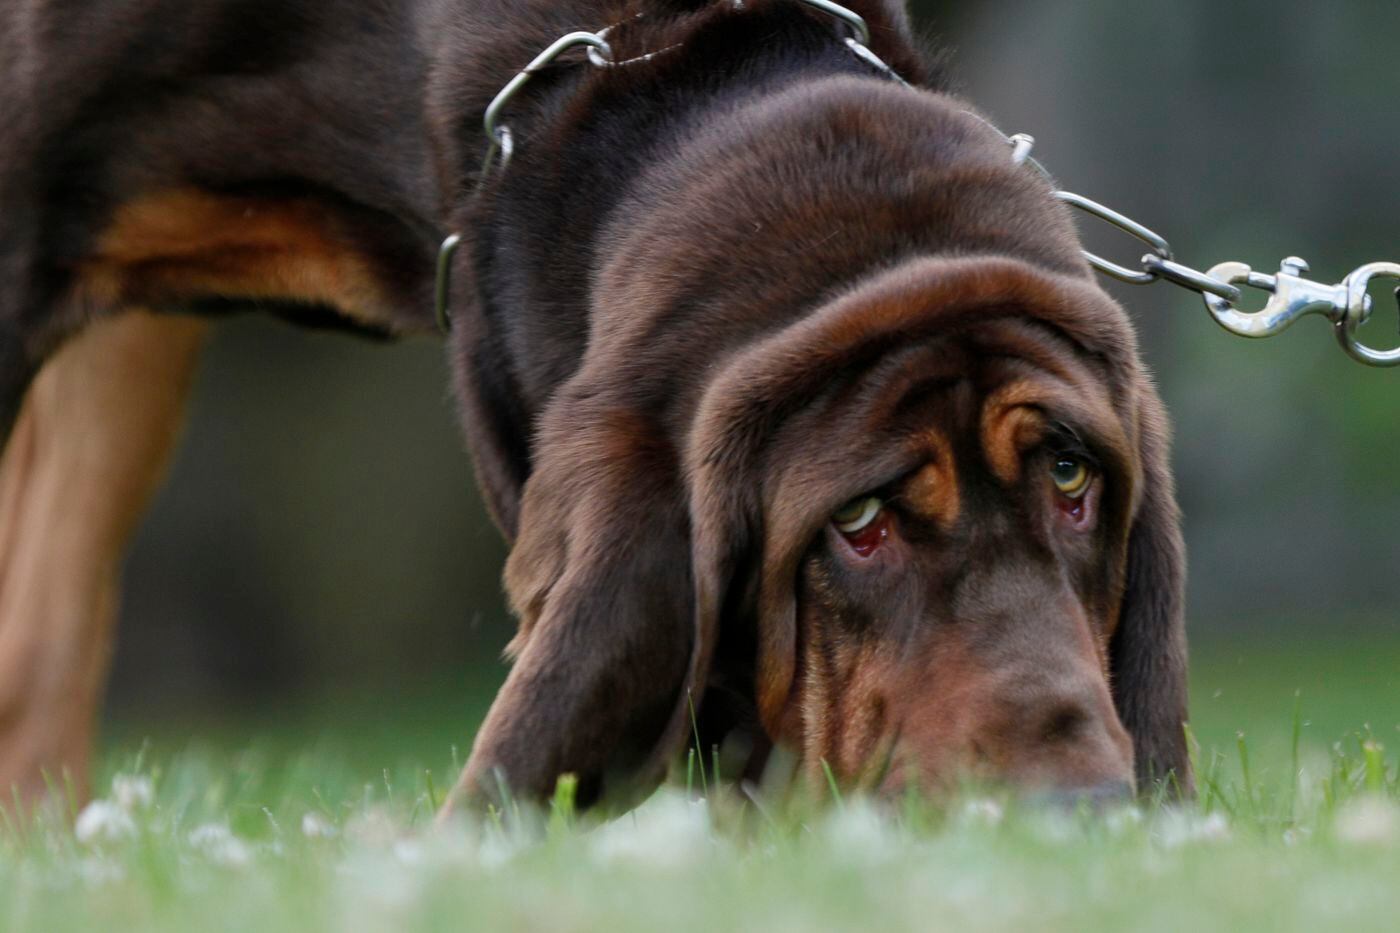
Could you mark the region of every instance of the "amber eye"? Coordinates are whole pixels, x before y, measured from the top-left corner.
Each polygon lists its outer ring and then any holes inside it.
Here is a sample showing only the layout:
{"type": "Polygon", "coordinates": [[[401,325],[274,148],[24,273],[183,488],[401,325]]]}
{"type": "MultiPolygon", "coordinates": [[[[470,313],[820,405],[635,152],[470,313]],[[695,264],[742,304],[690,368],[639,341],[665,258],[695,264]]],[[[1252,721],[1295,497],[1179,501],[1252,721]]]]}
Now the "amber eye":
{"type": "Polygon", "coordinates": [[[848,535],[858,532],[870,525],[878,516],[883,506],[883,502],[879,497],[867,496],[853,499],[832,515],[831,521],[838,531],[848,535]]]}
{"type": "Polygon", "coordinates": [[[1051,470],[1051,477],[1060,493],[1070,498],[1078,498],[1084,495],[1089,486],[1092,475],[1090,469],[1084,461],[1072,456],[1062,455],[1056,459],[1051,470]]]}

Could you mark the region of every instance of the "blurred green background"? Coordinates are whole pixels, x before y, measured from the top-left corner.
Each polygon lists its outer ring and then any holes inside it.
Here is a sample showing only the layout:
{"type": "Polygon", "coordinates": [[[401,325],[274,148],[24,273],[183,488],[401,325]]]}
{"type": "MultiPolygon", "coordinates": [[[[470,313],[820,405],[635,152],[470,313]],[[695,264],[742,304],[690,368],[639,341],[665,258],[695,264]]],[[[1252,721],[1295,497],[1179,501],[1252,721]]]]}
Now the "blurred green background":
{"type": "MultiPolygon", "coordinates": [[[[246,317],[221,325],[204,363],[182,452],[131,553],[108,715],[114,743],[153,733],[186,738],[269,726],[442,754],[447,742],[466,742],[504,669],[497,659],[512,630],[499,590],[503,546],[479,504],[453,412],[443,354],[433,340],[378,345],[246,317]]],[[[1285,255],[1304,255],[1318,278],[1334,281],[1364,261],[1400,258],[1393,230],[1400,205],[1400,78],[1390,51],[1400,30],[1400,3],[1169,3],[915,3],[920,22],[951,55],[962,93],[1007,130],[1036,135],[1036,153],[1067,187],[1105,202],[1169,236],[1180,259],[1202,268],[1232,258],[1272,273],[1285,255]]],[[[1106,285],[1131,310],[1176,426],[1175,464],[1191,557],[1190,626],[1196,660],[1193,700],[1204,738],[1226,744],[1236,729],[1286,730],[1297,690],[1312,734],[1323,741],[1364,724],[1400,743],[1400,374],[1362,368],[1342,355],[1319,319],[1269,341],[1247,342],[1217,329],[1193,294],[1164,285],[1141,287],[1106,285]]],[[[1128,262],[1141,253],[1133,240],[1082,224],[1089,246],[1128,262]]],[[[1386,346],[1397,334],[1389,296],[1367,335],[1386,346]]]]}

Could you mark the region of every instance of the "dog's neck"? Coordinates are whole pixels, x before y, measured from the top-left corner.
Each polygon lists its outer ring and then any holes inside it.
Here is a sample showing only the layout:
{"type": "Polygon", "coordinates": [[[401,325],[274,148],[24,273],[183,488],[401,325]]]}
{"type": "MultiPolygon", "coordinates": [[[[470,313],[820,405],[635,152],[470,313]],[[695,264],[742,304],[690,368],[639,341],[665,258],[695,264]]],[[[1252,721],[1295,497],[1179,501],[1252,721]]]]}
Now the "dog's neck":
{"type": "MultiPolygon", "coordinates": [[[[594,28],[613,25],[608,37],[619,62],[655,54],[619,67],[601,68],[578,62],[539,75],[505,116],[518,144],[513,158],[464,216],[458,226],[473,231],[472,257],[484,316],[541,322],[535,331],[514,330],[513,345],[503,349],[519,363],[523,395],[540,405],[579,364],[589,326],[593,287],[610,255],[605,233],[621,202],[630,201],[630,216],[652,214],[666,192],[637,186],[638,180],[656,165],[733,128],[728,114],[744,104],[801,84],[841,75],[886,80],[844,46],[844,25],[793,0],[753,0],[740,10],[727,3],[656,2],[609,12],[594,28]],[[544,307],[543,313],[519,313],[526,306],[544,307]]],[[[902,37],[902,23],[887,22],[880,5],[865,4],[885,56],[911,78],[920,79],[922,65],[902,37]]]]}

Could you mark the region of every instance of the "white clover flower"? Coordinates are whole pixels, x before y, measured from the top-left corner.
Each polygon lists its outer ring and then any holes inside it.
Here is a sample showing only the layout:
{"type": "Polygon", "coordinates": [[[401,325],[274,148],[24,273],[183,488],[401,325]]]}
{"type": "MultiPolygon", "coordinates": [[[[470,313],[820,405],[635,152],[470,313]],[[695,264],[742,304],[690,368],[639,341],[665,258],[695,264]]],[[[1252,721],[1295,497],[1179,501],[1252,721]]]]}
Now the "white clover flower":
{"type": "Polygon", "coordinates": [[[898,854],[898,831],[879,809],[865,798],[856,798],[830,814],[820,826],[820,831],[830,851],[856,861],[875,862],[889,859],[898,854]]]}
{"type": "Polygon", "coordinates": [[[248,864],[252,857],[252,849],[247,843],[235,836],[226,824],[216,823],[206,823],[189,832],[188,843],[212,862],[231,867],[240,867],[248,864]]]}
{"type": "Polygon", "coordinates": [[[1133,805],[1124,805],[1107,810],[1103,816],[1103,824],[1108,831],[1110,835],[1117,837],[1126,835],[1143,824],[1145,817],[1140,807],[1133,805]]]}
{"type": "Polygon", "coordinates": [[[1005,814],[1003,806],[998,801],[988,798],[972,798],[964,801],[957,814],[957,820],[960,824],[971,826],[994,827],[1000,825],[1004,818],[1005,814]]]}
{"type": "Polygon", "coordinates": [[[80,843],[92,845],[129,838],[135,835],[136,825],[126,810],[114,802],[99,798],[89,803],[78,816],[74,828],[75,836],[80,843]]]}
{"type": "Polygon", "coordinates": [[[1218,811],[1205,817],[1183,810],[1169,810],[1154,823],[1152,838],[1165,848],[1176,848],[1190,843],[1227,841],[1231,835],[1230,825],[1225,815],[1218,811]]]}
{"type": "Polygon", "coordinates": [[[146,775],[116,775],[112,782],[112,796],[118,806],[129,814],[150,807],[154,799],[154,788],[152,780],[146,775]]]}
{"type": "Polygon", "coordinates": [[[301,822],[301,831],[306,838],[319,838],[326,839],[335,837],[338,833],[337,828],[328,819],[318,812],[310,811],[303,816],[301,822]]]}
{"type": "Polygon", "coordinates": [[[425,851],[423,845],[416,840],[400,839],[393,844],[392,851],[394,858],[404,866],[414,866],[423,864],[425,860],[425,851]]]}
{"type": "Polygon", "coordinates": [[[604,863],[629,862],[661,868],[675,868],[694,861],[713,841],[708,810],[704,800],[691,801],[679,794],[663,793],[657,795],[627,816],[604,825],[590,835],[590,851],[595,858],[604,863]]]}
{"type": "Polygon", "coordinates": [[[481,866],[488,870],[500,868],[508,863],[529,846],[522,837],[514,836],[499,832],[486,833],[479,846],[476,857],[481,866]]]}
{"type": "Polygon", "coordinates": [[[371,807],[352,816],[344,825],[344,833],[347,840],[378,848],[388,847],[399,837],[400,829],[395,819],[382,807],[371,807]]]}
{"type": "Polygon", "coordinates": [[[1347,843],[1363,845],[1393,845],[1400,842],[1400,806],[1379,796],[1367,795],[1348,802],[1340,809],[1334,821],[1333,830],[1337,839],[1347,843]]]}
{"type": "Polygon", "coordinates": [[[1040,841],[1053,845],[1068,845],[1085,839],[1085,827],[1082,817],[1075,812],[1058,806],[1050,806],[1036,809],[1026,813],[1025,824],[1040,841]]]}

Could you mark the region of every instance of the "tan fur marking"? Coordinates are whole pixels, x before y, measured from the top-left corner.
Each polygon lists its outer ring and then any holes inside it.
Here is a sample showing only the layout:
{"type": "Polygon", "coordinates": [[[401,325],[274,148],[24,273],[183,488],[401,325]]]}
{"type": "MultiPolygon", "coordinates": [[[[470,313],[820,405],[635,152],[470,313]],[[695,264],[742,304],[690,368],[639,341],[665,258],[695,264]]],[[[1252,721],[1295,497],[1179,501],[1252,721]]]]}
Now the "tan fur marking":
{"type": "Polygon", "coordinates": [[[1043,396],[1043,389],[1030,380],[1019,380],[1008,384],[989,395],[984,405],[981,423],[983,449],[987,464],[999,481],[1010,487],[1019,481],[1023,454],[1044,433],[1045,417],[1035,403],[1043,396]]]}
{"type": "Polygon", "coordinates": [[[960,495],[958,485],[958,478],[951,447],[942,435],[930,434],[929,443],[934,452],[934,458],[910,478],[903,491],[902,498],[909,507],[923,516],[935,522],[944,530],[950,530],[956,523],[960,513],[960,495]]]}
{"type": "Polygon", "coordinates": [[[102,305],[128,306],[166,303],[205,297],[290,300],[331,305],[358,322],[381,325],[389,323],[382,310],[388,304],[367,262],[336,234],[334,218],[326,208],[308,200],[224,196],[178,188],[123,204],[99,239],[93,257],[85,263],[79,278],[83,296],[102,305]]]}
{"type": "Polygon", "coordinates": [[[124,547],[161,475],[175,440],[206,324],[199,319],[131,313],[95,324],[69,342],[42,370],[30,390],[0,464],[0,787],[17,786],[24,800],[36,800],[44,794],[43,770],[59,780],[66,769],[82,797],[86,795],[87,763],[97,707],[105,681],[118,593],[118,572],[124,547]]]}

